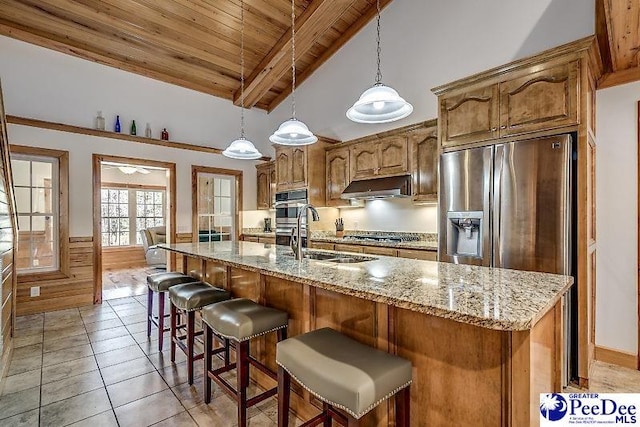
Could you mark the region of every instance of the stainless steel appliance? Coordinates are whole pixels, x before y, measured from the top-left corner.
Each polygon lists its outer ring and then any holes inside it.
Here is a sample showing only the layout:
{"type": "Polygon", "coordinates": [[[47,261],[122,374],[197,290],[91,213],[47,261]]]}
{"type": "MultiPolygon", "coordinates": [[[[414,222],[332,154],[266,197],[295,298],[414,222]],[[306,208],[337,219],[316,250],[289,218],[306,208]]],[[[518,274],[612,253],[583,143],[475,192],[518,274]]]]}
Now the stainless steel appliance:
{"type": "MultiPolygon", "coordinates": [[[[572,230],[575,214],[572,210],[574,197],[572,168],[573,150],[570,134],[532,140],[520,141],[445,153],[440,157],[439,261],[572,275],[574,269],[575,234],[572,230]]],[[[565,381],[578,365],[571,347],[575,344],[576,308],[570,309],[575,299],[576,285],[565,301],[565,332],[568,338],[565,353],[572,356],[565,363],[565,381]]]]}
{"type": "MultiPolygon", "coordinates": [[[[281,245],[290,245],[292,231],[297,225],[297,219],[300,208],[308,203],[308,197],[306,188],[301,190],[294,190],[276,193],[275,201],[276,217],[276,244],[281,245]]],[[[306,248],[306,223],[307,219],[305,215],[302,219],[303,224],[302,243],[306,248]]]]}
{"type": "Polygon", "coordinates": [[[411,179],[410,175],[397,176],[376,178],[352,181],[344,190],[340,197],[343,199],[355,199],[370,200],[383,198],[400,197],[411,197],[410,184],[411,186],[411,179]]]}

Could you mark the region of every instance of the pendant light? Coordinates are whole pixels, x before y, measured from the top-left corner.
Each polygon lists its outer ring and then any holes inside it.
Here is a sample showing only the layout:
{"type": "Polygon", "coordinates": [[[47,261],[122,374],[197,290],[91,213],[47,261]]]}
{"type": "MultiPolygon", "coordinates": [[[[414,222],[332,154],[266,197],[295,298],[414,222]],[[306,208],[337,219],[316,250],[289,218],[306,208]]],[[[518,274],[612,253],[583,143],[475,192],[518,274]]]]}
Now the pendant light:
{"type": "Polygon", "coordinates": [[[256,149],[253,143],[245,138],[245,133],[244,112],[245,108],[244,103],[244,0],[241,0],[241,52],[240,56],[241,74],[241,129],[240,138],[235,140],[221,153],[228,158],[246,160],[253,160],[261,158],[262,154],[256,149]]]}
{"type": "Polygon", "coordinates": [[[347,112],[346,114],[349,119],[355,122],[362,123],[387,123],[402,119],[410,115],[413,110],[413,106],[402,98],[394,89],[382,83],[381,63],[380,28],[380,2],[377,0],[377,71],[375,83],[371,88],[367,89],[347,112]]]}
{"type": "Polygon", "coordinates": [[[315,143],[318,139],[309,129],[306,124],[296,118],[295,95],[296,74],[295,57],[295,7],[294,0],[291,0],[291,19],[292,41],[292,118],[282,123],[279,127],[269,139],[273,144],[297,146],[309,145],[315,143]]]}

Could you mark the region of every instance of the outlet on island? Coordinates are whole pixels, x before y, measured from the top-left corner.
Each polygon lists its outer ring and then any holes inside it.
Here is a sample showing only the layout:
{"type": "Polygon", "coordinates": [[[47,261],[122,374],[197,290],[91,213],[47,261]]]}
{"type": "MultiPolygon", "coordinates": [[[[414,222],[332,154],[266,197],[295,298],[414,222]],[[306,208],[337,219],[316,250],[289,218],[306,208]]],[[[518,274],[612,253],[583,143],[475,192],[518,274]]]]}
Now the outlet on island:
{"type": "Polygon", "coordinates": [[[36,297],[40,296],[40,288],[39,286],[35,286],[30,288],[30,297],[36,297]]]}

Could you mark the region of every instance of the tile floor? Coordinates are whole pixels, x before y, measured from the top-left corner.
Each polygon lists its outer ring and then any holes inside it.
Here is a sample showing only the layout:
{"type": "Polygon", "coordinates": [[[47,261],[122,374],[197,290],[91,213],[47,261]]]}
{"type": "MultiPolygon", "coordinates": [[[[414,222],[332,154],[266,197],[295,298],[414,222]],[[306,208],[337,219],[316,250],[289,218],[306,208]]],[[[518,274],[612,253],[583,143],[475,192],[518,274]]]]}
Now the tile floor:
{"type": "MultiPolygon", "coordinates": [[[[0,426],[92,426],[236,426],[236,407],[234,401],[215,386],[211,404],[203,404],[202,385],[203,367],[202,361],[196,361],[194,386],[187,385],[186,357],[178,350],[175,364],[171,363],[169,357],[169,340],[165,339],[165,352],[158,353],[156,330],[152,331],[151,341],[146,336],[146,295],[105,301],[102,305],[79,308],[21,317],[16,322],[15,348],[0,403],[0,426]]],[[[276,400],[272,398],[249,410],[249,423],[251,427],[276,426],[277,417],[276,400]]]]}
{"type": "Polygon", "coordinates": [[[103,279],[103,299],[106,300],[122,298],[134,296],[146,295],[147,289],[146,277],[150,274],[162,271],[162,270],[149,267],[134,268],[114,270],[104,270],[102,275],[103,279]]]}

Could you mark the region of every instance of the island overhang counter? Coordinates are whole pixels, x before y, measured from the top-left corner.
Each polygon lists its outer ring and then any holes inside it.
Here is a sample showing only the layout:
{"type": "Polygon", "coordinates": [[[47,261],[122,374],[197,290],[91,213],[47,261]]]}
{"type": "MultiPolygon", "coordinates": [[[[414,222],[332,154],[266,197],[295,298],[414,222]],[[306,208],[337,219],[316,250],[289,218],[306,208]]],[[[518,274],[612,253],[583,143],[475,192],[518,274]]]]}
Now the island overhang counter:
{"type": "MultiPolygon", "coordinates": [[[[331,327],[364,343],[409,359],[414,367],[411,395],[411,426],[515,426],[538,425],[539,392],[560,392],[563,354],[562,315],[561,299],[573,283],[573,277],[548,274],[378,256],[371,256],[372,260],[350,264],[308,259],[295,260],[287,246],[245,242],[165,244],[160,246],[177,254],[177,270],[196,275],[208,283],[230,290],[234,297],[243,297],[290,313],[289,337],[322,327],[331,327]]],[[[293,389],[292,407],[304,420],[315,414],[317,401],[302,389],[293,389]]],[[[275,370],[275,340],[270,336],[256,340],[251,350],[253,355],[275,370]]],[[[363,425],[391,426],[393,404],[384,404],[366,416],[363,425]]],[[[256,371],[252,377],[259,385],[272,386],[271,379],[256,371]]]]}

